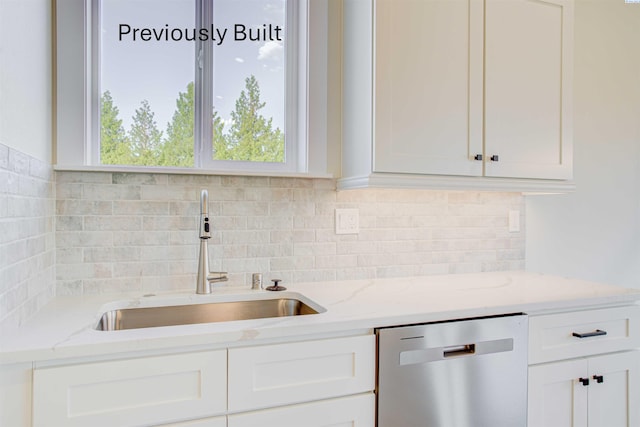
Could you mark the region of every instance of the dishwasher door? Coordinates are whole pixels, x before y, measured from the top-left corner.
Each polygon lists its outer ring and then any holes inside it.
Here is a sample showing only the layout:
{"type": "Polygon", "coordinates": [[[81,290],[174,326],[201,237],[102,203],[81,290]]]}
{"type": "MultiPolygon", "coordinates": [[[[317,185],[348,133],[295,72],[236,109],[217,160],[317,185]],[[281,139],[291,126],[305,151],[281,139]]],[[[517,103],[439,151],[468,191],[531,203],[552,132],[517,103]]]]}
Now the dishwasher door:
{"type": "Polygon", "coordinates": [[[513,315],[400,327],[377,329],[378,348],[377,409],[377,427],[508,427],[527,426],[527,336],[528,324],[526,315],[513,315]]]}

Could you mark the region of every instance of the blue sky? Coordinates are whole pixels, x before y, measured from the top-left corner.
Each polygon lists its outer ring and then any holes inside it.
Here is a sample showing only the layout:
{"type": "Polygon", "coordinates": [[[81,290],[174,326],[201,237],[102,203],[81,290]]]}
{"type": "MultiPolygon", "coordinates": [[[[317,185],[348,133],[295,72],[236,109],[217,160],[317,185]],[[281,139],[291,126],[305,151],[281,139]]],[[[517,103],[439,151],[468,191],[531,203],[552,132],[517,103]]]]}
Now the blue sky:
{"type": "MultiPolygon", "coordinates": [[[[132,35],[125,36],[119,41],[120,24],[125,24],[133,28],[146,28],[159,30],[167,28],[195,29],[195,0],[103,0],[102,19],[101,91],[110,90],[126,130],[130,127],[135,110],[143,99],[148,100],[160,130],[165,130],[172,117],[178,92],[185,92],[188,83],[194,80],[195,68],[195,43],[187,41],[132,41],[132,35]]],[[[254,73],[260,84],[262,101],[268,101],[263,113],[266,117],[273,117],[274,126],[284,128],[284,49],[282,43],[266,41],[233,41],[233,26],[240,23],[248,28],[264,28],[264,24],[284,27],[284,0],[215,0],[214,27],[229,30],[224,42],[214,48],[214,103],[216,109],[224,120],[229,120],[237,98],[244,87],[244,79],[254,73]]]]}

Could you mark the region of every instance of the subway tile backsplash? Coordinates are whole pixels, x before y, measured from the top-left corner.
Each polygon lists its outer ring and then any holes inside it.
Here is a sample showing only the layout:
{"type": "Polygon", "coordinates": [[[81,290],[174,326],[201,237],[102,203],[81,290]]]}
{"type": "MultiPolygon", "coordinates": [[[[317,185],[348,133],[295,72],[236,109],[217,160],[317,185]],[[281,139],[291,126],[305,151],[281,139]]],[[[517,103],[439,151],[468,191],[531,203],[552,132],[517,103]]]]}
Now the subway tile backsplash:
{"type": "MultiPolygon", "coordinates": [[[[195,288],[198,248],[199,193],[202,188],[208,189],[213,232],[209,244],[211,270],[227,271],[231,281],[216,286],[250,286],[252,272],[262,272],[266,280],[278,277],[286,282],[338,280],[524,269],[524,228],[515,234],[508,231],[509,210],[524,212],[524,199],[520,193],[461,192],[407,190],[356,190],[336,192],[336,180],[322,179],[88,172],[56,172],[55,232],[57,295],[76,295],[137,290],[149,293],[158,291],[195,288]],[[336,235],[334,229],[335,208],[355,208],[359,210],[360,233],[356,235],[336,235]]],[[[47,221],[38,232],[47,233],[47,221]]]]}
{"type": "Polygon", "coordinates": [[[50,165],[0,143],[0,329],[9,329],[20,325],[46,304],[55,295],[55,194],[53,171],[50,165]]]}

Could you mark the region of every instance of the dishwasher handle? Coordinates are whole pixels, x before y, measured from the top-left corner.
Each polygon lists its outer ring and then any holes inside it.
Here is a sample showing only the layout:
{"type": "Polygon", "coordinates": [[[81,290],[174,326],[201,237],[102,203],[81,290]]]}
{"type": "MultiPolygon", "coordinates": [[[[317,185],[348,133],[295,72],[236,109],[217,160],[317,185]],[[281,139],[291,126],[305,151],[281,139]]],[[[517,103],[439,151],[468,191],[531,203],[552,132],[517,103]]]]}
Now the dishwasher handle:
{"type": "Polygon", "coordinates": [[[441,347],[412,349],[399,352],[399,366],[412,365],[439,361],[461,356],[477,356],[479,355],[514,351],[514,342],[513,338],[506,338],[495,340],[477,342],[473,344],[469,344],[441,347]]]}
{"type": "Polygon", "coordinates": [[[443,358],[453,357],[465,355],[470,355],[475,353],[475,348],[476,348],[475,344],[465,344],[467,345],[454,346],[443,348],[443,358]]]}

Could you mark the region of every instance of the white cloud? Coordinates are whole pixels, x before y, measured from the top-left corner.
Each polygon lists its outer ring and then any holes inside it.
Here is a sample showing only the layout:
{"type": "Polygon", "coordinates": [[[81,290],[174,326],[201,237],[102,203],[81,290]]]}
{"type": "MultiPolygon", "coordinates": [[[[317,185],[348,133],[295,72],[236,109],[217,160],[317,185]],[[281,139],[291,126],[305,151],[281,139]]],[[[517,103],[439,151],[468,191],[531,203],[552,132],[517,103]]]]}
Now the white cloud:
{"type": "Polygon", "coordinates": [[[258,60],[264,60],[281,61],[283,57],[284,50],[283,46],[281,42],[273,41],[267,41],[264,45],[260,47],[259,51],[258,60]]]}
{"type": "Polygon", "coordinates": [[[237,57],[235,58],[234,58],[236,62],[240,63],[244,63],[246,61],[243,58],[237,57]]]}

